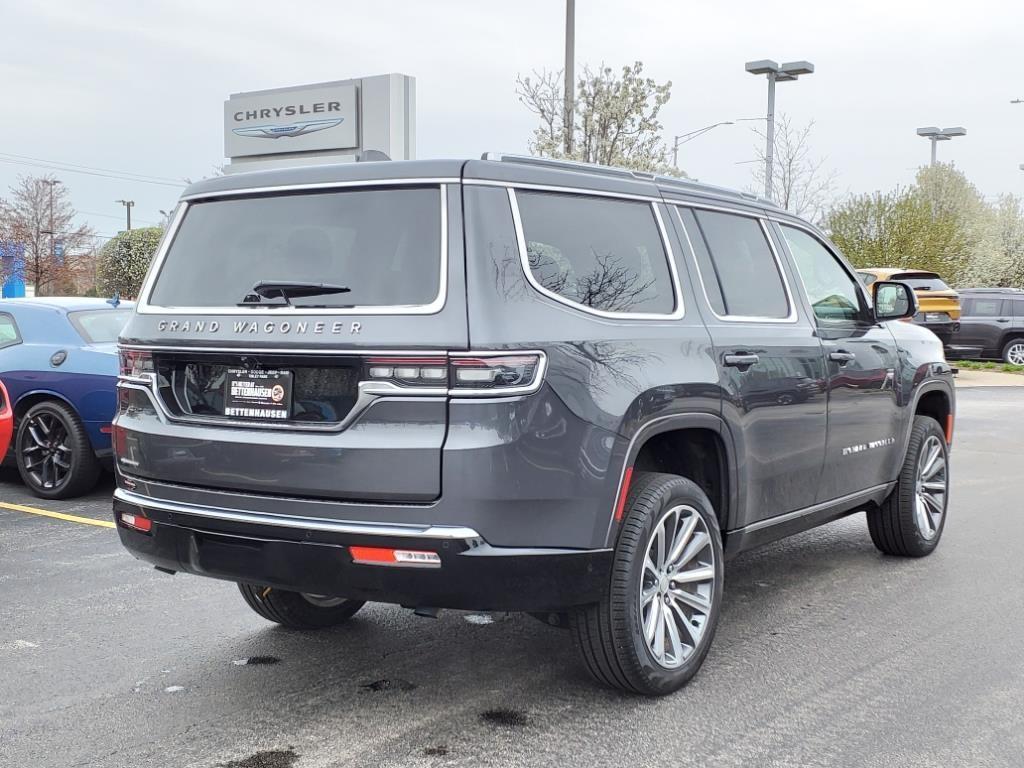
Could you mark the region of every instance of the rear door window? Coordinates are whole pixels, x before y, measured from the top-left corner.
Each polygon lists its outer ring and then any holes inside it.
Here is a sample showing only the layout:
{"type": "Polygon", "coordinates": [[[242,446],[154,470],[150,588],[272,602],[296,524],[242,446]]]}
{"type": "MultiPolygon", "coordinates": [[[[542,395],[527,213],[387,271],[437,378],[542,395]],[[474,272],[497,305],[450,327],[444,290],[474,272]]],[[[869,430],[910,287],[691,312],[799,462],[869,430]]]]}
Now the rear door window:
{"type": "Polygon", "coordinates": [[[515,191],[531,280],[543,292],[581,307],[606,313],[670,315],[676,306],[672,275],[653,206],[648,202],[522,190],[515,191]]]}
{"type": "Polygon", "coordinates": [[[740,319],[787,319],[792,312],[778,262],[759,220],[748,216],[699,209],[692,211],[703,243],[694,245],[706,294],[717,314],[740,319]],[[706,256],[700,253],[701,245],[707,252],[706,256]]]}
{"type": "Polygon", "coordinates": [[[962,309],[964,317],[998,317],[1007,315],[1008,313],[1004,300],[999,298],[982,298],[970,298],[964,299],[962,309]]]}
{"type": "Polygon", "coordinates": [[[208,200],[190,204],[156,278],[147,303],[163,307],[234,307],[260,282],[326,283],[349,288],[348,292],[291,298],[296,307],[342,308],[349,307],[415,307],[433,304],[441,295],[443,194],[438,186],[351,190],[208,200]]]}

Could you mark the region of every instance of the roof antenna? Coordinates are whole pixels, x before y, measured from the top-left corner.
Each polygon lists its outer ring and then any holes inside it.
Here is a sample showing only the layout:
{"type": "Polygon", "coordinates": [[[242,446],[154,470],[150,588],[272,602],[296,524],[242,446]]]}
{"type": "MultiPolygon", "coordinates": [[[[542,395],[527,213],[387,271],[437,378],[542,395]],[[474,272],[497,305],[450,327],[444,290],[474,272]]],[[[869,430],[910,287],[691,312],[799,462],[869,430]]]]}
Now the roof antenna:
{"type": "Polygon", "coordinates": [[[112,297],[105,302],[109,304],[114,308],[118,307],[121,302],[120,295],[118,291],[116,291],[112,297]]]}

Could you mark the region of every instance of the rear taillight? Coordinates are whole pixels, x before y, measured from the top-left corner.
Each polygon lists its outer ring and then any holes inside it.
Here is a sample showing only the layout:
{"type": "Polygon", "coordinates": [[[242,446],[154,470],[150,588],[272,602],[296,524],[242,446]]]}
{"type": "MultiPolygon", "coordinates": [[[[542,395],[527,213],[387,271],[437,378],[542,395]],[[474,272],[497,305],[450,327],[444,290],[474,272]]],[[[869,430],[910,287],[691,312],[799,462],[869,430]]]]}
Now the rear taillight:
{"type": "Polygon", "coordinates": [[[366,376],[370,381],[389,382],[400,386],[421,387],[448,387],[448,368],[446,359],[438,357],[431,358],[389,357],[373,357],[366,361],[366,376]]]}
{"type": "Polygon", "coordinates": [[[151,376],[155,370],[151,352],[129,349],[119,349],[120,365],[120,376],[130,378],[139,378],[151,376]]]}
{"type": "Polygon", "coordinates": [[[366,360],[364,368],[364,380],[388,384],[402,388],[426,390],[446,389],[454,396],[521,394],[535,391],[539,386],[543,375],[545,359],[541,352],[511,354],[487,353],[452,353],[449,358],[430,357],[373,357],[366,360]]]}
{"type": "Polygon", "coordinates": [[[6,415],[8,410],[8,394],[4,384],[0,381],[0,416],[6,415]]]}
{"type": "Polygon", "coordinates": [[[456,395],[464,390],[493,392],[497,394],[509,391],[531,390],[540,381],[543,357],[538,354],[517,354],[517,355],[453,357],[451,361],[451,388],[456,395]]]}

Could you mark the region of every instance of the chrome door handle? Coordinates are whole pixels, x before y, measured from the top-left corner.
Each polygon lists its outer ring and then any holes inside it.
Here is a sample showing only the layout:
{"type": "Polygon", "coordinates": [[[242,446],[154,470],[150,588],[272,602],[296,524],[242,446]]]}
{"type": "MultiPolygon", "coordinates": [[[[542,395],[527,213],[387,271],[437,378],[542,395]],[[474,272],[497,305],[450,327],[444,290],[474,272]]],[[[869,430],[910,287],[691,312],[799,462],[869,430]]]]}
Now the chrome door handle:
{"type": "Polygon", "coordinates": [[[829,353],[829,359],[840,364],[842,366],[856,359],[856,354],[843,350],[838,350],[833,352],[829,353]]]}
{"type": "Polygon", "coordinates": [[[724,355],[723,361],[725,366],[744,368],[757,364],[759,361],[759,355],[750,353],[734,353],[724,355]]]}

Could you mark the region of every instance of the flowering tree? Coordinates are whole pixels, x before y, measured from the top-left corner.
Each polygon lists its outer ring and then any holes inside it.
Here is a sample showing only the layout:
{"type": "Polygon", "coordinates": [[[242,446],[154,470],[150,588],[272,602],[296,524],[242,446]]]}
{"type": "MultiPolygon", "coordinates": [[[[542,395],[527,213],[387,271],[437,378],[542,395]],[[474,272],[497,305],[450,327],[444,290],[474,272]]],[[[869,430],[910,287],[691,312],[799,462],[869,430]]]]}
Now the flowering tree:
{"type": "Polygon", "coordinates": [[[120,294],[124,298],[133,299],[137,297],[148,269],[162,237],[163,229],[159,227],[148,227],[126,231],[111,239],[100,251],[97,269],[98,287],[101,294],[106,295],[120,294]]]}
{"type": "Polygon", "coordinates": [[[671,96],[671,81],[660,85],[652,79],[642,77],[643,63],[639,61],[622,69],[620,74],[603,65],[595,72],[586,66],[578,84],[574,107],[572,153],[565,153],[565,121],[563,80],[561,71],[535,71],[531,76],[517,77],[517,94],[521,102],[541,120],[534,132],[528,149],[535,155],[675,175],[685,175],[674,169],[669,161],[670,153],[661,135],[663,126],[658,119],[659,112],[671,96]]]}

